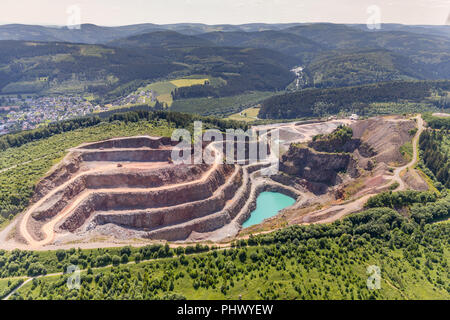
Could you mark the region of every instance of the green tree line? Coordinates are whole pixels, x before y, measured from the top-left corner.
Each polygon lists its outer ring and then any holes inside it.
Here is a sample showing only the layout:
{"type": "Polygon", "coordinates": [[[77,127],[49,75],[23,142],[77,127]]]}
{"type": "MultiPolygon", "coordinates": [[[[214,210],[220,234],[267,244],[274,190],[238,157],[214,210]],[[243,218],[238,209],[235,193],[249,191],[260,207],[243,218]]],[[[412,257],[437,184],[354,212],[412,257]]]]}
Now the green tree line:
{"type": "Polygon", "coordinates": [[[419,144],[421,151],[421,157],[426,167],[431,170],[431,171],[439,182],[441,182],[446,188],[450,188],[450,162],[448,152],[444,152],[441,145],[445,135],[449,135],[445,131],[425,130],[421,135],[419,140],[419,144]]]}
{"type": "Polygon", "coordinates": [[[146,120],[150,121],[162,119],[174,124],[177,127],[187,128],[193,125],[193,121],[203,121],[206,126],[217,128],[221,130],[225,130],[230,128],[248,130],[248,125],[242,122],[231,120],[225,120],[212,117],[204,117],[195,115],[176,112],[156,111],[152,111],[147,105],[137,106],[132,109],[125,109],[102,113],[97,116],[92,116],[62,121],[49,124],[43,127],[32,130],[5,135],[0,138],[0,152],[12,147],[18,147],[27,143],[50,137],[54,135],[83,128],[95,126],[102,122],[122,121],[127,123],[130,122],[136,122],[142,120],[146,120]]]}
{"type": "Polygon", "coordinates": [[[364,115],[369,112],[368,105],[375,102],[395,102],[408,101],[419,102],[430,96],[432,88],[446,88],[450,86],[450,81],[444,80],[440,81],[396,81],[350,87],[326,89],[307,89],[296,92],[272,97],[264,101],[258,118],[289,119],[317,116],[322,116],[326,114],[336,114],[342,111],[349,111],[364,115]]]}

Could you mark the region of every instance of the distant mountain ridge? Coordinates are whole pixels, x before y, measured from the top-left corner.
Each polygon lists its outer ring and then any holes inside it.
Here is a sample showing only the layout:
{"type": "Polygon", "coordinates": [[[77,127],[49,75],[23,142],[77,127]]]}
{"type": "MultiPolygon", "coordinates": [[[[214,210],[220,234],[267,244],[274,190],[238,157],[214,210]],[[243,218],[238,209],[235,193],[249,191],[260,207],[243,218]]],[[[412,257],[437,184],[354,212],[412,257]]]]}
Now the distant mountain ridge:
{"type": "MultiPolygon", "coordinates": [[[[296,23],[276,24],[256,23],[237,25],[209,25],[197,23],[189,23],[167,24],[160,25],[149,23],[131,25],[114,27],[100,26],[92,24],[82,24],[79,29],[71,29],[66,26],[57,27],[53,26],[28,25],[22,24],[12,24],[0,25],[0,40],[49,41],[55,41],[94,44],[103,44],[115,40],[145,33],[156,31],[174,31],[182,34],[191,35],[195,35],[213,32],[248,32],[271,31],[284,31],[289,28],[304,27],[309,28],[319,25],[326,25],[336,27],[345,27],[351,29],[365,32],[370,31],[366,26],[361,24],[347,25],[316,23],[296,23]]],[[[395,24],[383,24],[379,32],[388,31],[405,31],[414,33],[450,37],[450,26],[414,26],[395,24]]]]}
{"type": "Polygon", "coordinates": [[[212,42],[205,39],[190,35],[186,35],[173,31],[162,30],[164,31],[156,31],[148,33],[136,35],[121,39],[108,42],[107,45],[115,47],[126,47],[149,48],[177,48],[200,47],[204,47],[215,46],[212,42]]]}
{"type": "Polygon", "coordinates": [[[230,25],[217,25],[211,26],[203,24],[187,23],[159,25],[150,23],[113,27],[108,27],[91,24],[83,24],[76,28],[64,26],[59,27],[34,25],[14,24],[0,25],[0,40],[45,41],[43,42],[55,41],[94,44],[103,44],[115,40],[146,33],[158,31],[174,31],[182,34],[191,35],[219,31],[229,32],[236,31],[252,32],[266,30],[279,30],[297,25],[299,24],[247,24],[238,26],[230,25]]]}
{"type": "Polygon", "coordinates": [[[278,51],[291,56],[300,58],[301,61],[297,62],[303,64],[311,60],[316,54],[325,50],[325,47],[310,39],[290,33],[286,33],[281,31],[266,30],[268,31],[252,32],[235,31],[233,32],[214,32],[197,35],[197,37],[207,40],[217,45],[222,46],[248,47],[257,48],[265,48],[278,51]]]}
{"type": "Polygon", "coordinates": [[[209,75],[223,79],[225,83],[217,94],[224,95],[232,95],[255,90],[268,91],[283,90],[295,78],[289,67],[295,64],[296,59],[268,49],[208,46],[208,41],[170,31],[163,31],[132,37],[123,41],[137,41],[132,47],[125,44],[123,48],[101,45],[79,44],[56,42],[42,42],[7,40],[0,41],[0,94],[15,94],[24,93],[47,94],[56,93],[60,94],[89,92],[104,96],[114,91],[115,96],[127,94],[136,89],[145,81],[194,75],[209,75]]]}
{"type": "Polygon", "coordinates": [[[220,79],[221,86],[204,85],[185,88],[176,92],[174,99],[229,96],[256,90],[260,91],[297,90],[310,87],[324,88],[350,86],[396,80],[423,80],[450,79],[450,38],[446,36],[447,26],[423,26],[383,25],[380,31],[370,31],[363,25],[350,25],[326,23],[286,24],[209,25],[188,23],[167,25],[146,24],[115,27],[103,27],[90,24],[81,25],[79,29],[60,27],[17,25],[0,25],[0,94],[35,93],[39,94],[85,92],[108,96],[112,92],[117,96],[136,89],[144,82],[195,75],[206,75],[220,79]],[[301,74],[294,75],[290,70],[299,66],[303,67],[301,74]]]}

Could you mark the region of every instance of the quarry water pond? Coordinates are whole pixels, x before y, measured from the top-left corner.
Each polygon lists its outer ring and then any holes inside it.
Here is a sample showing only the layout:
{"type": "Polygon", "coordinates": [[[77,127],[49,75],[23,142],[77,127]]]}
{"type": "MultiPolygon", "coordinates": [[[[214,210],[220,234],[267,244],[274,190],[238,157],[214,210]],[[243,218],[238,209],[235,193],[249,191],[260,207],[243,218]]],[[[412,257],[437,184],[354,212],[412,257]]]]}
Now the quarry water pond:
{"type": "Polygon", "coordinates": [[[257,205],[256,209],[252,212],[249,219],[242,224],[243,228],[249,227],[260,223],[264,220],[268,218],[276,215],[281,210],[294,204],[295,203],[295,199],[280,193],[274,192],[262,192],[257,199],[257,205]]]}

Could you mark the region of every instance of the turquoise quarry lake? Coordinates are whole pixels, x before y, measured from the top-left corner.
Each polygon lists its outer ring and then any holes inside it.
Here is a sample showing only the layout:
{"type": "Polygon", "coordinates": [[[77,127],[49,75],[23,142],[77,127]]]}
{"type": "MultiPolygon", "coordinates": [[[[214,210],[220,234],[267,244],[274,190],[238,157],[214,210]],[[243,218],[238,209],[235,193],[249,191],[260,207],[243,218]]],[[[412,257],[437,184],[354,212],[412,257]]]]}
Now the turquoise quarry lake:
{"type": "Polygon", "coordinates": [[[295,203],[295,199],[280,193],[274,192],[262,192],[257,199],[257,205],[256,209],[252,212],[249,219],[242,224],[244,228],[252,226],[260,223],[264,220],[268,218],[276,215],[281,210],[294,204],[295,203]]]}

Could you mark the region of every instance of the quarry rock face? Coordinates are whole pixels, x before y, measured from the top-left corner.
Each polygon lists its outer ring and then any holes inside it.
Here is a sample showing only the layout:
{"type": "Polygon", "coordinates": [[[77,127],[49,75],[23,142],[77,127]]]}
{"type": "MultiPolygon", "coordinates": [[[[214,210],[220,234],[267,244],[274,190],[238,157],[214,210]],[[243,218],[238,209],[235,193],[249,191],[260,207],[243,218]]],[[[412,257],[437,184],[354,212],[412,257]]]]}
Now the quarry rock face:
{"type": "MultiPolygon", "coordinates": [[[[153,228],[186,221],[197,215],[201,215],[217,208],[227,200],[223,194],[221,198],[215,199],[211,198],[216,190],[222,186],[228,178],[230,166],[222,166],[204,181],[188,186],[176,186],[172,188],[133,192],[101,192],[91,193],[67,219],[60,227],[73,232],[83,225],[93,212],[102,212],[93,219],[98,224],[114,223],[125,226],[144,228],[153,228]],[[195,204],[200,201],[200,205],[195,204]]],[[[241,177],[238,172],[234,179],[241,177]]]]}
{"type": "MultiPolygon", "coordinates": [[[[416,124],[413,120],[403,119],[387,119],[380,117],[376,117],[356,122],[351,125],[354,139],[359,139],[372,150],[375,154],[373,157],[377,163],[396,164],[401,165],[406,163],[406,162],[400,151],[400,147],[407,142],[411,141],[412,137],[410,131],[416,128],[416,124]]],[[[364,150],[359,149],[360,154],[368,158],[368,154],[363,154],[364,150]]]]}
{"type": "Polygon", "coordinates": [[[329,141],[324,141],[320,140],[312,141],[307,145],[317,151],[322,152],[332,153],[339,152],[351,153],[361,145],[361,141],[358,139],[352,139],[348,141],[343,142],[336,139],[329,141]]]}
{"type": "Polygon", "coordinates": [[[339,172],[346,171],[352,176],[357,176],[358,172],[356,163],[351,154],[345,153],[328,153],[316,152],[310,148],[291,145],[291,146],[287,153],[283,155],[280,164],[280,170],[290,175],[300,177],[312,182],[318,182],[325,183],[329,185],[335,185],[338,173],[339,172]]]}
{"type": "MultiPolygon", "coordinates": [[[[239,165],[216,164],[186,164],[174,165],[170,159],[174,143],[168,138],[142,137],[121,138],[81,145],[74,149],[37,184],[33,201],[35,209],[31,214],[31,224],[44,224],[58,217],[54,231],[80,234],[95,231],[97,227],[113,225],[124,230],[133,230],[132,234],[137,234],[141,237],[150,239],[181,240],[187,239],[193,233],[200,234],[213,231],[225,226],[233,220],[248,201],[251,185],[248,172],[239,165]]],[[[40,239],[41,232],[38,230],[35,237],[40,239]]]]}
{"type": "Polygon", "coordinates": [[[65,182],[75,173],[80,170],[80,166],[82,162],[80,155],[76,153],[74,153],[67,157],[56,167],[51,170],[49,174],[45,177],[36,185],[33,196],[31,201],[34,202],[46,195],[49,191],[65,182]]]}

